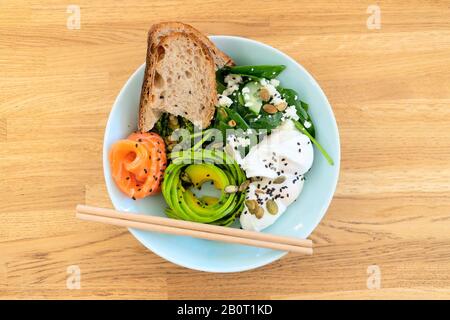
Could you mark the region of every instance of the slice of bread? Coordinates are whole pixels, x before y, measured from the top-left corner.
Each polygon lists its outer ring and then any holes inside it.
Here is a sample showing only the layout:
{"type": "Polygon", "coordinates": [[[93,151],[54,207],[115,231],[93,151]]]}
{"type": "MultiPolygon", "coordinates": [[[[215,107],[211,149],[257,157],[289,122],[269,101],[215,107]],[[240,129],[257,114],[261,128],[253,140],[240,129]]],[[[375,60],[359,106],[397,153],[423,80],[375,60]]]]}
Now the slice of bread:
{"type": "Polygon", "coordinates": [[[141,101],[139,117],[140,130],[144,132],[150,131],[162,112],[167,112],[177,116],[182,116],[201,128],[205,128],[209,125],[214,113],[217,99],[215,76],[215,66],[213,58],[207,46],[193,34],[175,32],[161,38],[158,44],[153,51],[148,72],[148,92],[141,101]]]}
{"type": "Polygon", "coordinates": [[[160,117],[163,112],[170,112],[166,110],[160,111],[150,105],[150,94],[154,80],[150,71],[154,69],[153,64],[155,60],[156,49],[160,43],[161,39],[173,33],[182,33],[191,34],[203,43],[203,44],[208,50],[214,61],[216,69],[220,69],[226,65],[234,65],[233,60],[228,56],[217,48],[209,39],[196,29],[189,25],[178,22],[162,22],[152,26],[148,33],[148,42],[146,62],[146,66],[141,94],[140,105],[139,120],[138,122],[140,131],[145,132],[151,130],[160,117]]]}

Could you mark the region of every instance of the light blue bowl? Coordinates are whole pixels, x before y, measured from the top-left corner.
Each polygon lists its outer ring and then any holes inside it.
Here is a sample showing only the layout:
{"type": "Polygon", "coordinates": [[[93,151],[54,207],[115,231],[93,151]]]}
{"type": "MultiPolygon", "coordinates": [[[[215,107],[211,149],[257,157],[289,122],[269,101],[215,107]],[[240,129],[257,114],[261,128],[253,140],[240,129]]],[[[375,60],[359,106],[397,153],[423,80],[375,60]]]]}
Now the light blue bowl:
{"type": "MultiPolygon", "coordinates": [[[[340,145],[337,125],[330,105],[325,95],[313,77],[293,59],[276,49],[256,41],[238,37],[226,36],[212,36],[211,40],[222,50],[234,59],[237,65],[284,64],[287,68],[279,78],[284,87],[293,88],[299,93],[299,97],[310,105],[310,112],[316,128],[316,138],[329,153],[335,162],[334,166],[330,166],[315,147],[313,167],[306,177],[303,191],[300,196],[274,224],[263,231],[268,233],[301,238],[307,238],[323,218],[333,196],[338,180],[340,161],[340,145]]],[[[187,237],[169,235],[138,230],[130,229],[131,233],[144,245],[156,254],[173,263],[192,269],[213,272],[234,272],[252,269],[268,264],[284,256],[286,252],[218,242],[187,237]]],[[[103,160],[104,174],[109,195],[115,208],[119,210],[144,213],[150,215],[164,216],[165,201],[161,195],[134,201],[123,195],[112,180],[108,158],[108,152],[115,141],[126,137],[137,128],[137,118],[140,94],[145,65],[141,65],[129,79],[118,95],[109,117],[105,133],[103,151],[103,160]]]]}

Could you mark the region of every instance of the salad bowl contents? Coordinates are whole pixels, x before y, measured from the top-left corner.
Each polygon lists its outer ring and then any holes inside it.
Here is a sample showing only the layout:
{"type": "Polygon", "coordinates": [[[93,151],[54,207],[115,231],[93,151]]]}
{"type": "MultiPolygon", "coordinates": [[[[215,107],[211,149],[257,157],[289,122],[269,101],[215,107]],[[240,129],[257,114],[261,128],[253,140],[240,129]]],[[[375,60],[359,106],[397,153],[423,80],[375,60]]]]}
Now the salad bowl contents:
{"type": "MultiPolygon", "coordinates": [[[[149,30],[147,62],[121,92],[110,116],[105,136],[104,161],[108,190],[116,208],[125,211],[142,211],[171,218],[265,232],[270,229],[280,234],[306,238],[323,216],[334,192],[339,168],[339,142],[334,117],[323,93],[311,77],[291,59],[269,47],[242,38],[224,37],[210,40],[192,27],[181,23],[159,23],[149,30]],[[289,85],[293,83],[283,74],[295,75],[299,70],[307,75],[306,85],[311,87],[312,99],[308,100],[308,94],[289,85]],[[273,56],[276,63],[260,62],[241,46],[250,45],[254,49],[261,49],[261,55],[273,56]],[[319,180],[327,180],[315,197],[309,184],[315,185],[313,178],[319,174],[319,180]],[[122,125],[115,114],[125,114],[122,125]],[[113,134],[113,125],[121,127],[113,134]],[[304,189],[310,198],[302,196],[304,189]],[[283,219],[286,214],[291,214],[289,219],[283,219]],[[321,170],[313,172],[320,165],[321,170]]],[[[282,252],[146,232],[131,230],[146,246],[170,261],[195,269],[211,271],[233,271],[244,270],[266,264],[282,256],[282,252]]]]}

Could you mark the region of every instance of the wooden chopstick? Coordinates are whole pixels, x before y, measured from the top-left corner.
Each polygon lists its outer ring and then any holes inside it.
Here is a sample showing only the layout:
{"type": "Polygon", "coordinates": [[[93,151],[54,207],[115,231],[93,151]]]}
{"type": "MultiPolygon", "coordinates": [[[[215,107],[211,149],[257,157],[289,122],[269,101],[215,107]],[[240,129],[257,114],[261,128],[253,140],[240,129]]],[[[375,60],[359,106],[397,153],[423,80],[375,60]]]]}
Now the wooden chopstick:
{"type": "Polygon", "coordinates": [[[180,228],[195,230],[240,237],[271,242],[276,242],[288,244],[296,246],[307,247],[312,248],[312,240],[280,236],[270,234],[219,226],[188,221],[171,219],[162,217],[131,213],[112,209],[102,208],[84,205],[77,205],[76,210],[81,213],[91,214],[108,217],[125,219],[147,223],[170,226],[180,228]]]}
{"type": "Polygon", "coordinates": [[[78,205],[76,208],[78,218],[89,221],[100,222],[119,226],[128,227],[151,231],[206,239],[247,245],[272,249],[285,251],[289,251],[311,255],[313,251],[312,246],[312,240],[306,240],[279,236],[239,229],[224,227],[174,219],[123,212],[110,209],[94,207],[82,205],[78,205]]]}

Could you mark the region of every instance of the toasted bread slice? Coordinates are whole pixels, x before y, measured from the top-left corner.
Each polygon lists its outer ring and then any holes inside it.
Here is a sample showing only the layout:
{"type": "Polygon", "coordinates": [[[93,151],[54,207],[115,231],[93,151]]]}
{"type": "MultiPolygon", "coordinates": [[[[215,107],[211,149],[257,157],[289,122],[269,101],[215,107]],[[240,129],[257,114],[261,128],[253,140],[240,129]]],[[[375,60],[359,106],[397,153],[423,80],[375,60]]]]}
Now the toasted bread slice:
{"type": "Polygon", "coordinates": [[[182,116],[201,128],[207,127],[213,116],[217,99],[215,76],[215,65],[210,52],[206,45],[193,34],[176,32],[162,37],[151,56],[150,67],[148,71],[148,81],[146,93],[142,98],[139,115],[140,130],[144,132],[151,130],[162,112],[167,112],[178,116],[182,116]]]}
{"type": "Polygon", "coordinates": [[[160,117],[163,112],[169,112],[167,111],[159,111],[151,107],[147,107],[149,100],[151,88],[153,81],[150,71],[154,68],[152,64],[155,59],[153,59],[157,48],[162,38],[176,32],[180,32],[193,35],[203,43],[203,45],[207,47],[214,61],[216,69],[220,69],[226,65],[234,65],[233,60],[228,56],[217,48],[209,39],[196,29],[189,25],[178,22],[162,22],[152,26],[148,33],[148,42],[146,62],[146,66],[141,94],[139,118],[138,124],[141,131],[144,132],[151,130],[160,117]]]}

